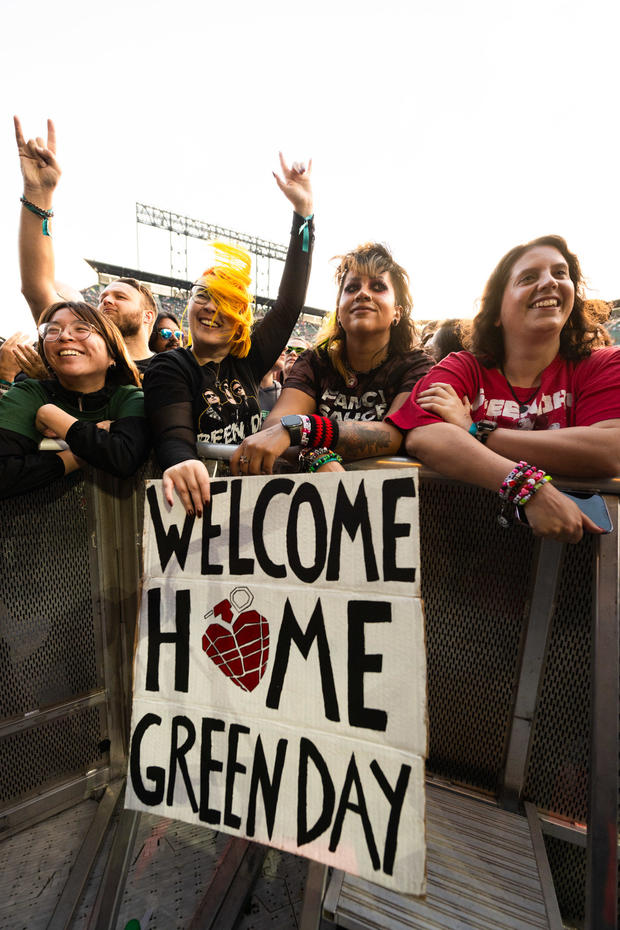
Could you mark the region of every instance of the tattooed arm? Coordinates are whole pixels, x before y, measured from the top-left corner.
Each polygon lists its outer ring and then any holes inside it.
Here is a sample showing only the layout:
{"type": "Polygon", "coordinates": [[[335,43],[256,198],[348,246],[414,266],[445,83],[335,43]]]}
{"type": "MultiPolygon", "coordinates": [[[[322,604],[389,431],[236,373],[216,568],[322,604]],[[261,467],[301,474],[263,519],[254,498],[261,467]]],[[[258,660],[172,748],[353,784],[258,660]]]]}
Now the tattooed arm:
{"type": "MultiPolygon", "coordinates": [[[[399,430],[387,422],[377,422],[354,420],[338,421],[339,437],[335,450],[346,460],[354,460],[385,455],[396,455],[400,449],[403,438],[399,430]]],[[[290,447],[290,437],[288,431],[278,422],[245,439],[235,452],[231,461],[231,470],[233,474],[272,474],[275,461],[290,447]]],[[[404,392],[396,397],[390,408],[389,413],[399,408],[409,394],[404,392]]]]}

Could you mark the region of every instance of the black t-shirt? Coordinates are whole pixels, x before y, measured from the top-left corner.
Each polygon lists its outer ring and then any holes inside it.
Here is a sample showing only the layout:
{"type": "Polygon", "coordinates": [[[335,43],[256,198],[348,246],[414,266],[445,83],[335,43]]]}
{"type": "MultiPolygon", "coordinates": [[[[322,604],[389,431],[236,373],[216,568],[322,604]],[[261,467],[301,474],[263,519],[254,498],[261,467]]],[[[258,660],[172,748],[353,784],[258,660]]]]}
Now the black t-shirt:
{"type": "MultiPolygon", "coordinates": [[[[286,344],[304,303],[310,271],[312,248],[307,252],[302,251],[303,239],[298,233],[304,219],[295,213],[290,242],[278,295],[273,307],[253,328],[249,354],[244,359],[228,355],[219,363],[210,362],[200,366],[190,349],[180,348],[158,354],[152,360],[144,377],[145,409],[152,427],[158,460],[163,470],[182,461],[197,458],[196,439],[204,442],[222,444],[238,443],[261,428],[261,410],[258,399],[259,383],[273,366],[286,344]]],[[[310,223],[311,243],[315,237],[310,223]]]]}
{"type": "Polygon", "coordinates": [[[133,360],[135,365],[138,370],[140,377],[141,382],[143,381],[145,373],[152,361],[155,357],[155,355],[152,355],[144,359],[138,360],[133,360]]]}
{"type": "Polygon", "coordinates": [[[395,397],[401,392],[410,392],[417,381],[433,367],[434,361],[421,349],[416,348],[402,355],[391,355],[377,368],[356,375],[357,384],[350,386],[345,383],[341,375],[333,367],[323,349],[306,351],[297,359],[288,376],[284,387],[302,391],[316,400],[318,414],[339,420],[348,419],[372,421],[382,421],[395,397]]]}

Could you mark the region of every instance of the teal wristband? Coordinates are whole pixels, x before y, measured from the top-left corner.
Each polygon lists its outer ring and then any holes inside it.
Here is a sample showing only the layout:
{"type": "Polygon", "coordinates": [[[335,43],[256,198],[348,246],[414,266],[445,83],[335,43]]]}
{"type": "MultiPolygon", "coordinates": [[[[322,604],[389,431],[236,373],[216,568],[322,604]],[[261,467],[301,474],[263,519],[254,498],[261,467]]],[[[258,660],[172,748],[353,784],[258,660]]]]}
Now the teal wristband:
{"type": "Polygon", "coordinates": [[[2,378],[0,378],[0,383],[9,387],[13,386],[14,382],[11,382],[6,380],[2,378]]]}
{"type": "Polygon", "coordinates": [[[302,251],[306,254],[309,250],[309,224],[312,219],[313,221],[314,214],[304,217],[304,222],[300,228],[298,234],[303,235],[302,244],[302,251]]]}
{"type": "Polygon", "coordinates": [[[476,424],[472,422],[472,423],[468,431],[472,436],[476,437],[478,432],[476,424]]]}
{"type": "Polygon", "coordinates": [[[53,216],[54,214],[52,210],[46,210],[37,206],[28,200],[22,195],[20,199],[21,202],[25,208],[42,219],[42,232],[44,236],[51,237],[49,221],[53,216]]]}

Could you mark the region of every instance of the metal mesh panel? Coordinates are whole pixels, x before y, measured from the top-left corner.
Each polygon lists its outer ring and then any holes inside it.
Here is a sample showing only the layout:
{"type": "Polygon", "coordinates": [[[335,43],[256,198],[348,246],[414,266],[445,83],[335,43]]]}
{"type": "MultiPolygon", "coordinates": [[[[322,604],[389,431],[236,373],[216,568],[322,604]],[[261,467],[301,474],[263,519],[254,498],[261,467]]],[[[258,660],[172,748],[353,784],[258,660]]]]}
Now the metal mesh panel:
{"type": "MultiPolygon", "coordinates": [[[[586,849],[549,836],[544,836],[546,849],[558,902],[563,919],[570,922],[574,921],[578,922],[580,927],[585,917],[586,857],[586,849]]],[[[618,878],[618,909],[620,913],[620,868],[618,878]]]]}
{"type": "Polygon", "coordinates": [[[2,777],[0,781],[0,798],[1,802],[14,801],[25,796],[35,789],[42,790],[51,782],[88,771],[99,762],[101,755],[99,744],[102,738],[99,712],[97,708],[87,708],[60,719],[51,721],[4,738],[0,742],[0,757],[2,761],[2,777]]]}
{"type": "Polygon", "coordinates": [[[83,481],[71,478],[1,503],[0,538],[0,562],[4,567],[0,580],[0,718],[21,715],[31,710],[62,701],[97,687],[97,680],[87,525],[83,481]]]}
{"type": "Polygon", "coordinates": [[[497,496],[480,489],[426,480],[420,490],[421,578],[426,617],[429,723],[428,771],[488,791],[495,790],[504,754],[535,546],[530,530],[516,525],[509,533],[497,525],[497,496]]]}
{"type": "Polygon", "coordinates": [[[544,840],[557,899],[563,919],[569,921],[582,921],[585,916],[586,849],[545,835],[544,840]]]}
{"type": "Polygon", "coordinates": [[[525,798],[534,802],[538,808],[584,823],[587,815],[587,790],[589,770],[591,650],[592,601],[594,541],[592,536],[586,536],[577,546],[566,546],[543,680],[536,709],[524,794],[525,798]]]}

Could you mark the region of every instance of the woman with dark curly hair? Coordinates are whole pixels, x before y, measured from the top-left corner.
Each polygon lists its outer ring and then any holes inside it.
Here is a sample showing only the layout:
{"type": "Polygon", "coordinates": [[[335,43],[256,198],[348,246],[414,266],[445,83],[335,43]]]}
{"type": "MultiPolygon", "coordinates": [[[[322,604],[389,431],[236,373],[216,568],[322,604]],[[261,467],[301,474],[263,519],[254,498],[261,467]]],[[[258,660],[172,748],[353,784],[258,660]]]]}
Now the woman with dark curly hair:
{"type": "Polygon", "coordinates": [[[560,236],[544,236],[512,249],[500,261],[486,285],[481,304],[465,343],[469,350],[448,355],[417,386],[410,399],[389,420],[401,430],[409,430],[406,443],[408,453],[443,474],[499,492],[505,514],[521,504],[535,534],[576,543],[585,531],[600,532],[575,504],[554,488],[545,472],[574,477],[606,477],[620,474],[620,347],[610,346],[599,302],[588,302],[584,296],[584,282],[578,260],[560,236]]]}
{"type": "Polygon", "coordinates": [[[119,330],[107,317],[85,303],[62,301],[51,305],[41,316],[39,326],[39,352],[50,373],[50,379],[41,381],[28,379],[13,384],[0,400],[0,498],[6,498],[46,484],[81,467],[84,461],[119,477],[131,475],[147,457],[150,445],[138,372],[128,354],[119,330]],[[43,438],[60,439],[66,446],[57,450],[39,450],[43,438]]]}
{"type": "Polygon", "coordinates": [[[280,397],[267,419],[262,432],[244,441],[232,460],[233,471],[240,473],[270,473],[276,458],[290,446],[302,445],[300,464],[303,470],[340,470],[339,457],[350,459],[397,452],[403,440],[396,430],[381,426],[386,413],[397,410],[406,399],[414,385],[432,366],[432,360],[420,347],[411,314],[412,304],[407,273],[394,259],[386,247],[376,243],[367,243],[341,257],[336,273],[338,289],[335,311],[327,317],[317,337],[315,347],[302,354],[289,373],[280,397]]]}

